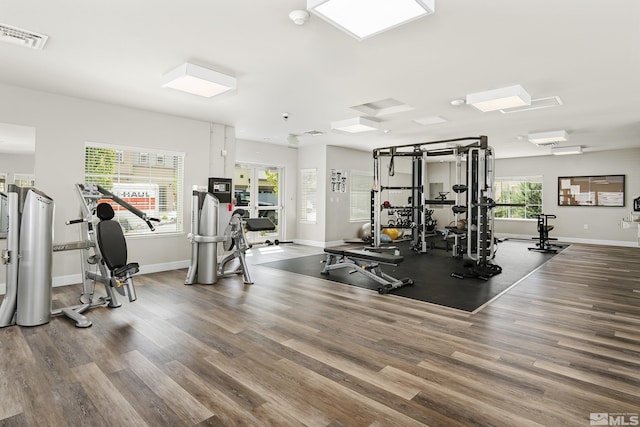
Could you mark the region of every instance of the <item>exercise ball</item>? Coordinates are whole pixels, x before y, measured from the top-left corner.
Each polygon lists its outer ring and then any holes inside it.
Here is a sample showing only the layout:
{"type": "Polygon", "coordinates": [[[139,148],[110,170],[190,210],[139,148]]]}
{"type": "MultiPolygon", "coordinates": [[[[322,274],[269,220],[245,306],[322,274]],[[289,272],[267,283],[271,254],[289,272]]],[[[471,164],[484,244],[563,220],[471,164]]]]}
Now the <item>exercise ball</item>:
{"type": "Polygon", "coordinates": [[[396,240],[399,236],[399,230],[396,228],[386,228],[382,230],[382,233],[388,235],[391,239],[392,240],[396,240]]]}
{"type": "Polygon", "coordinates": [[[370,222],[362,225],[358,231],[358,235],[357,233],[358,238],[365,240],[371,239],[371,224],[370,222]]]}

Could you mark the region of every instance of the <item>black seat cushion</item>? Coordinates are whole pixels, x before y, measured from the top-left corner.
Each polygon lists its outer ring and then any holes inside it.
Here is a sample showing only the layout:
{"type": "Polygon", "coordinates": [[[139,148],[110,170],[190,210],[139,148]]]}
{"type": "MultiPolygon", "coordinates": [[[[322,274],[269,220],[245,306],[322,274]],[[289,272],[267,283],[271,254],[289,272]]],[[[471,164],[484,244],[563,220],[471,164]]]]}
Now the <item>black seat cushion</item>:
{"type": "Polygon", "coordinates": [[[127,247],[125,238],[119,223],[112,220],[102,220],[96,225],[97,241],[103,258],[110,271],[114,269],[127,265],[127,247]]]}
{"type": "Polygon", "coordinates": [[[118,268],[117,268],[112,271],[112,274],[116,277],[120,277],[132,275],[138,272],[139,270],[139,264],[137,263],[130,263],[118,268]]]}
{"type": "Polygon", "coordinates": [[[277,229],[275,225],[269,218],[264,217],[258,218],[247,218],[245,221],[246,227],[248,231],[269,231],[277,229]]]}

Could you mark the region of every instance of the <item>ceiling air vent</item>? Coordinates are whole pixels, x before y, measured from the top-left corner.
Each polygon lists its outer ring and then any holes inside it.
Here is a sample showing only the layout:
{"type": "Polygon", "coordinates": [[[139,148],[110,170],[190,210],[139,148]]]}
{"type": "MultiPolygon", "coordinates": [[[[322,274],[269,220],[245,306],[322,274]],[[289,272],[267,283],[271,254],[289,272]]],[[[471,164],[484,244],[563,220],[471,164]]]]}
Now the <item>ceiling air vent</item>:
{"type": "Polygon", "coordinates": [[[323,132],[315,130],[307,130],[309,131],[304,131],[303,134],[308,135],[315,136],[322,135],[323,133],[323,132]]]}
{"type": "Polygon", "coordinates": [[[48,36],[4,24],[0,24],[0,41],[34,49],[42,50],[48,38],[48,36]]]}

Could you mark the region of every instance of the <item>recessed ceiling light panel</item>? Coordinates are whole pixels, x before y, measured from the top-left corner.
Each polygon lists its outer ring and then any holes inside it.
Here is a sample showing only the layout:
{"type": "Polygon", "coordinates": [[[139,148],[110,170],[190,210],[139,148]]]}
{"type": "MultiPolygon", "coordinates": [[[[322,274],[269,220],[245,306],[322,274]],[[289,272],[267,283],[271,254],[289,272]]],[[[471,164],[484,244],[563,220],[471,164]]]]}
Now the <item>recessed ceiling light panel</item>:
{"type": "Polygon", "coordinates": [[[441,116],[428,116],[430,117],[425,117],[412,120],[416,123],[423,125],[432,125],[442,123],[444,123],[448,121],[447,119],[441,116]]]}
{"type": "Polygon", "coordinates": [[[471,105],[482,112],[486,112],[527,105],[531,105],[531,98],[521,85],[516,85],[482,92],[473,93],[466,96],[466,103],[471,105]]]}
{"type": "Polygon", "coordinates": [[[537,145],[549,145],[554,143],[568,141],[567,132],[564,130],[558,130],[554,131],[550,131],[534,133],[528,133],[528,140],[533,143],[537,145]]]}
{"type": "Polygon", "coordinates": [[[556,155],[564,155],[581,154],[582,152],[582,147],[580,146],[566,146],[564,147],[551,147],[551,154],[556,155]]]}
{"type": "Polygon", "coordinates": [[[400,101],[390,98],[380,100],[371,102],[351,107],[351,108],[367,115],[376,117],[413,110],[415,108],[400,101]]]}
{"type": "Polygon", "coordinates": [[[311,12],[330,23],[348,33],[358,40],[362,40],[410,21],[433,13],[435,9],[434,0],[307,0],[307,9],[311,12]]]}
{"type": "Polygon", "coordinates": [[[370,119],[362,117],[356,117],[354,118],[330,123],[332,129],[350,133],[357,133],[378,130],[379,128],[379,123],[370,119]]]}
{"type": "Polygon", "coordinates": [[[185,63],[166,74],[162,78],[162,87],[166,87],[205,97],[211,97],[236,88],[236,80],[234,77],[206,68],[193,64],[185,63]]]}
{"type": "Polygon", "coordinates": [[[534,110],[555,107],[563,105],[562,99],[558,96],[549,97],[534,99],[532,99],[530,105],[502,109],[499,111],[503,114],[509,114],[514,113],[534,110]]]}

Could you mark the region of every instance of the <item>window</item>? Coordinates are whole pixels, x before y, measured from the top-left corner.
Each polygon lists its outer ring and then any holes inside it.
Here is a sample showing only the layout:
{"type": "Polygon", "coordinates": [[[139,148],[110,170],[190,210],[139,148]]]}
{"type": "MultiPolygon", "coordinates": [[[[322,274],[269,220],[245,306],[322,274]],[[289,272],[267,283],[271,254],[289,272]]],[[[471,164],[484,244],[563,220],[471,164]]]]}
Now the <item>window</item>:
{"type": "Polygon", "coordinates": [[[33,174],[27,174],[15,173],[13,179],[15,185],[22,187],[33,187],[35,184],[35,178],[33,174]]]}
{"type": "Polygon", "coordinates": [[[515,219],[535,219],[538,214],[542,213],[542,193],[543,189],[541,176],[536,176],[532,177],[520,177],[498,178],[494,179],[494,199],[498,204],[502,203],[509,204],[521,204],[525,206],[497,206],[494,211],[494,218],[515,219]]]}
{"type": "Polygon", "coordinates": [[[301,179],[300,216],[300,223],[316,223],[317,219],[317,169],[301,169],[300,174],[301,179]]]}
{"type": "Polygon", "coordinates": [[[350,214],[349,221],[366,221],[370,220],[371,214],[371,191],[373,184],[373,174],[369,172],[350,170],[350,214]]]}
{"type": "Polygon", "coordinates": [[[7,189],[6,184],[7,174],[5,173],[0,173],[0,192],[6,193],[7,189]]]}
{"type": "Polygon", "coordinates": [[[184,153],[170,152],[156,152],[164,158],[165,165],[161,166],[148,163],[149,151],[141,152],[135,148],[92,143],[87,143],[85,147],[85,182],[98,184],[147,214],[148,216],[160,219],[155,232],[151,232],[143,221],[127,210],[119,206],[113,206],[116,213],[115,218],[122,226],[126,235],[161,234],[183,232],[183,173],[184,153]]]}

